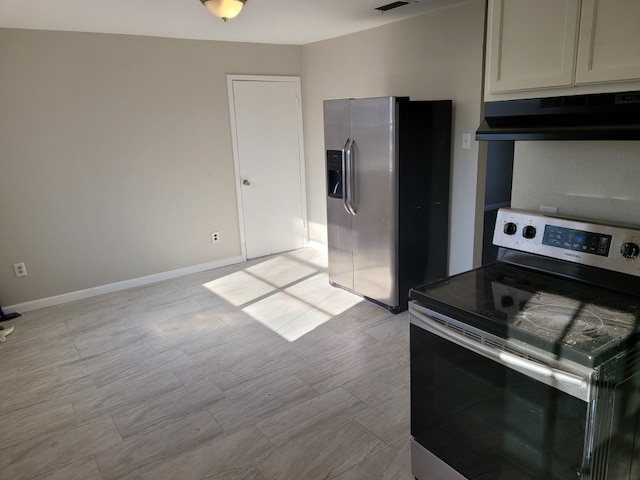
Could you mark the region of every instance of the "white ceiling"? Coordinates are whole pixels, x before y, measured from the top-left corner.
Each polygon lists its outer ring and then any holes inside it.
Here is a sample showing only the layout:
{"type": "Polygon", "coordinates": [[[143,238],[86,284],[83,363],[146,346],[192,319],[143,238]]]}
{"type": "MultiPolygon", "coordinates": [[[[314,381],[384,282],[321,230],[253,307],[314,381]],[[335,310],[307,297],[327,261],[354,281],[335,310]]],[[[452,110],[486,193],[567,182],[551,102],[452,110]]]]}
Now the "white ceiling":
{"type": "Polygon", "coordinates": [[[196,0],[0,0],[0,27],[124,34],[191,39],[302,45],[375,27],[425,13],[429,11],[462,3],[469,0],[415,0],[409,4],[382,14],[374,8],[390,3],[394,0],[249,0],[239,16],[226,22],[214,17],[196,0]]]}

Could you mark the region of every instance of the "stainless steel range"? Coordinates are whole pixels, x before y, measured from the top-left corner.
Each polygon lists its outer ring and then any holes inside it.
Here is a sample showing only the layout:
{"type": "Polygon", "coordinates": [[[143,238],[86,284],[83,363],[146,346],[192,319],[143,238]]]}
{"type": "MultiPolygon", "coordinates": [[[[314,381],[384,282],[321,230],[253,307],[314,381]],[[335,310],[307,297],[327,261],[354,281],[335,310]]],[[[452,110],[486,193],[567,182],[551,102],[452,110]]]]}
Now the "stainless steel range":
{"type": "Polygon", "coordinates": [[[498,213],[493,243],[500,247],[497,263],[410,290],[411,405],[412,463],[413,475],[420,480],[468,479],[473,480],[640,480],[640,230],[548,216],[532,212],[503,209],[498,213]]]}

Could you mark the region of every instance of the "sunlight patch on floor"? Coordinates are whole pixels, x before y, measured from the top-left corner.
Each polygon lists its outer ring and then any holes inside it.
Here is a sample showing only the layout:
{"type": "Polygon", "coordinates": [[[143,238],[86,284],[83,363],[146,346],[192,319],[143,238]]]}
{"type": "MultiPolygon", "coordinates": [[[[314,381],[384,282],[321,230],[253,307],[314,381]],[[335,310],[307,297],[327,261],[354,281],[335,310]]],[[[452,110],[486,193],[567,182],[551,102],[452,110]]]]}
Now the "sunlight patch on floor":
{"type": "Polygon", "coordinates": [[[332,316],[286,293],[278,292],[260,301],[243,308],[243,311],[262,324],[288,341],[292,342],[305,335],[332,318],[332,316]]]}
{"type": "Polygon", "coordinates": [[[364,299],[345,291],[331,286],[326,273],[304,259],[292,255],[275,257],[247,267],[241,271],[214,280],[203,285],[208,290],[235,306],[241,307],[243,312],[288,341],[293,342],[334,317],[360,303],[364,299]]]}
{"type": "Polygon", "coordinates": [[[291,284],[317,272],[318,269],[296,260],[282,256],[279,256],[246,268],[245,271],[251,274],[257,278],[276,286],[281,287],[291,284]]]}
{"type": "Polygon", "coordinates": [[[307,303],[324,312],[332,316],[338,315],[351,308],[362,301],[362,298],[339,288],[333,287],[329,284],[328,274],[322,272],[296,283],[285,289],[286,292],[297,298],[305,298],[307,303]]]}
{"type": "Polygon", "coordinates": [[[203,284],[203,286],[213,293],[222,298],[234,306],[241,306],[266,295],[275,292],[278,287],[261,280],[250,274],[245,271],[240,271],[203,284]]]}

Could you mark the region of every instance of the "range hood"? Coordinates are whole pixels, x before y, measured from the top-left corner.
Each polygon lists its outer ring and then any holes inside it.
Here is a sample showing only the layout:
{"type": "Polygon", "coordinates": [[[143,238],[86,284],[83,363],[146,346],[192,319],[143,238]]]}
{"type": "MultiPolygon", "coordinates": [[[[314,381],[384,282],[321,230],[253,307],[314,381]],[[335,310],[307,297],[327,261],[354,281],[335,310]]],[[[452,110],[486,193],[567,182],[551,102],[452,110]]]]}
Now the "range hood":
{"type": "Polygon", "coordinates": [[[485,119],[476,132],[476,140],[640,140],[640,91],[636,91],[527,99],[505,101],[485,102],[485,119]]]}

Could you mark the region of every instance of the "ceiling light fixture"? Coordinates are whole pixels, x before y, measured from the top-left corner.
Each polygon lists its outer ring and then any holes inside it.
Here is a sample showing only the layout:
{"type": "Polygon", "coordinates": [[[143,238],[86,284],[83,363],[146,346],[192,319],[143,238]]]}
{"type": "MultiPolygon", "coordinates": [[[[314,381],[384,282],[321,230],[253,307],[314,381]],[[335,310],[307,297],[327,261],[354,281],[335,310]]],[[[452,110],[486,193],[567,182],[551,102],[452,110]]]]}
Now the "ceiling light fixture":
{"type": "Polygon", "coordinates": [[[222,19],[226,22],[228,19],[236,17],[241,11],[247,0],[200,0],[203,5],[209,10],[209,12],[217,17],[222,19]]]}

